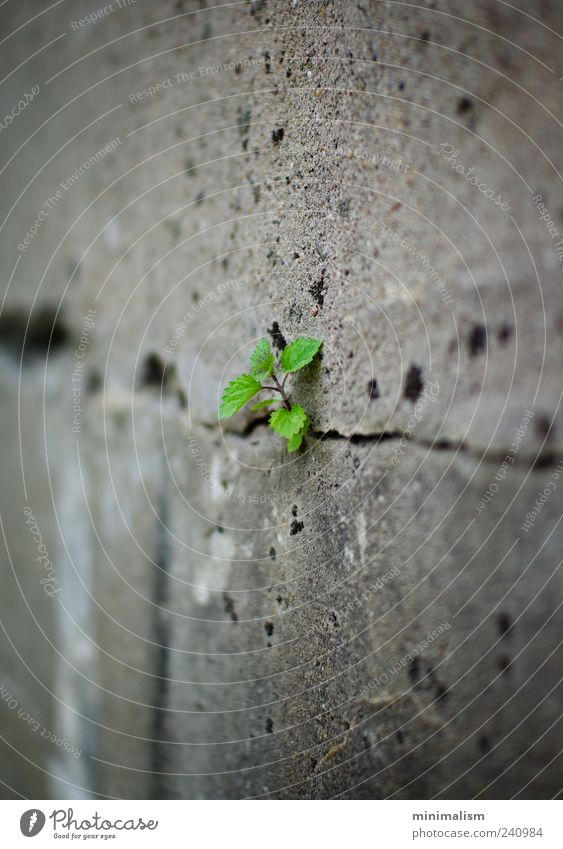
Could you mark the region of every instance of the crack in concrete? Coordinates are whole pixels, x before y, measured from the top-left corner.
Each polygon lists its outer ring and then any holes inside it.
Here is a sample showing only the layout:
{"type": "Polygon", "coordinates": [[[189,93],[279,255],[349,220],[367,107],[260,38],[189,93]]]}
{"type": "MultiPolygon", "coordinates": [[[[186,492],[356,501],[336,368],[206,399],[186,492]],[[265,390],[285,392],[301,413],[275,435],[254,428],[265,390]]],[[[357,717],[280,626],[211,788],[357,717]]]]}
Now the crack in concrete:
{"type": "MultiPolygon", "coordinates": [[[[311,429],[308,435],[322,441],[343,441],[355,445],[406,440],[407,444],[411,443],[433,451],[462,453],[477,460],[493,464],[500,464],[506,459],[509,448],[480,449],[463,441],[444,438],[434,440],[415,437],[406,437],[403,431],[383,431],[371,433],[345,435],[335,429],[320,431],[311,429]]],[[[512,466],[523,465],[535,471],[556,465],[561,459],[555,450],[551,449],[542,451],[540,447],[535,455],[521,453],[513,458],[512,466]]],[[[244,439],[253,434],[256,429],[268,425],[268,415],[251,420],[240,430],[223,426],[224,432],[244,439]]],[[[208,430],[215,430],[217,423],[201,422],[202,426],[208,430]]]]}

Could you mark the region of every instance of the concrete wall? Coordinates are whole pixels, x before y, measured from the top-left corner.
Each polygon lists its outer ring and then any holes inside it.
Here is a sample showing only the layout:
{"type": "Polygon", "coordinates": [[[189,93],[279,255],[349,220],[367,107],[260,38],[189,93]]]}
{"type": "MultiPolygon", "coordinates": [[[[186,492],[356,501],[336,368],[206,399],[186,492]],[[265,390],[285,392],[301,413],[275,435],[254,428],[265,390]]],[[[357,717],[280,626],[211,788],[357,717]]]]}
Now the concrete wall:
{"type": "Polygon", "coordinates": [[[550,797],[560,790],[561,697],[559,644],[562,475],[561,375],[563,199],[561,189],[561,88],[557,58],[563,14],[557,0],[520,5],[486,1],[419,4],[301,0],[222,4],[190,2],[124,3],[92,21],[97,4],[45,5],[29,0],[0,9],[3,20],[3,115],[35,86],[40,91],[3,131],[2,254],[2,521],[6,543],[2,608],[1,679],[9,698],[1,702],[3,792],[9,797],[329,798],[550,797]],[[303,333],[324,339],[322,359],[292,383],[292,395],[309,409],[314,425],[304,450],[293,456],[257,415],[243,413],[218,425],[217,397],[227,380],[241,371],[257,338],[270,334],[277,347],[303,333]],[[54,569],[48,584],[37,546],[44,545],[54,569]]]}

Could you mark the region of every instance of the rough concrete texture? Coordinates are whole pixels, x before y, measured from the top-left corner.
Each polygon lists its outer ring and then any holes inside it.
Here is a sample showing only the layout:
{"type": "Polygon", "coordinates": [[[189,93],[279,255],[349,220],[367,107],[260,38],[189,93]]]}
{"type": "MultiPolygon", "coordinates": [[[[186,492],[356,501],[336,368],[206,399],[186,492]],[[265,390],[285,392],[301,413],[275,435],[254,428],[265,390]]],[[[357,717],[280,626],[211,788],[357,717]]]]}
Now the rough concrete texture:
{"type": "Polygon", "coordinates": [[[348,0],[264,0],[249,3],[141,2],[78,27],[95,4],[46,8],[36,0],[0,9],[7,33],[18,30],[1,48],[5,75],[61,33],[3,82],[7,108],[36,84],[40,94],[4,132],[2,212],[2,446],[8,471],[1,503],[6,552],[1,680],[28,713],[81,750],[79,758],[31,729],[2,702],[2,778],[5,796],[171,798],[374,798],[553,797],[561,786],[560,596],[562,275],[561,88],[557,58],[563,15],[561,3],[435,2],[417,5],[348,0]],[[324,339],[322,357],[291,384],[292,396],[310,411],[314,427],[302,452],[288,456],[280,439],[250,411],[218,424],[216,403],[226,381],[243,370],[256,339],[269,334],[277,347],[303,333],[324,339]],[[58,594],[48,598],[38,580],[35,549],[21,508],[32,508],[56,567],[58,594]],[[46,201],[60,191],[25,252],[17,249],[46,201]],[[553,222],[540,220],[539,193],[553,222]],[[73,416],[73,389],[78,388],[81,412],[73,416]],[[537,519],[523,527],[539,498],[537,519]]]}

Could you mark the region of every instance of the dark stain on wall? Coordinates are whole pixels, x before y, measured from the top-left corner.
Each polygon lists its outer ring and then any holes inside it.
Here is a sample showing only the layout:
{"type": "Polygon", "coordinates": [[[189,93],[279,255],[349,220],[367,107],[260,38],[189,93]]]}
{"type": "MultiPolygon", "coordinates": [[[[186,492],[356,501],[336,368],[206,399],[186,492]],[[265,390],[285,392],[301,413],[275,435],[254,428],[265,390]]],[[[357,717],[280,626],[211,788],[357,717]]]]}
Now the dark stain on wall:
{"type": "Polygon", "coordinates": [[[170,581],[171,555],[168,533],[168,500],[163,488],[161,492],[156,530],[155,572],[153,590],[153,611],[152,632],[155,645],[154,671],[155,681],[152,703],[150,768],[151,770],[149,786],[150,798],[167,798],[169,794],[166,785],[166,778],[163,773],[167,771],[166,730],[166,718],[169,690],[170,635],[167,614],[164,608],[169,597],[170,581]]]}

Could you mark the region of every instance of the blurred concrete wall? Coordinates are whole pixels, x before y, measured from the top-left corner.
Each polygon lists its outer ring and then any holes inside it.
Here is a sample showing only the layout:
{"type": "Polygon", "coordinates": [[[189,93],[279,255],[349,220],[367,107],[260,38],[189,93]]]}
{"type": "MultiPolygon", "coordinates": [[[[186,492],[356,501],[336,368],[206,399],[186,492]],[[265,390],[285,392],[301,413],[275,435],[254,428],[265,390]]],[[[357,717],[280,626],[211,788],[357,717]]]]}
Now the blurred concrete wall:
{"type": "Polygon", "coordinates": [[[559,792],[561,770],[560,606],[562,249],[560,37],[563,13],[559,3],[448,2],[419,4],[264,0],[229,5],[193,2],[123,3],[95,18],[96,4],[24,2],[2,7],[2,116],[29,95],[2,131],[2,219],[1,410],[3,567],[0,724],[3,793],[8,797],[320,798],[549,797],[559,792]],[[256,338],[269,334],[278,349],[300,333],[324,339],[323,357],[291,390],[312,414],[313,430],[304,450],[288,457],[280,440],[252,413],[217,423],[217,398],[226,380],[242,371],[256,338]]]}

